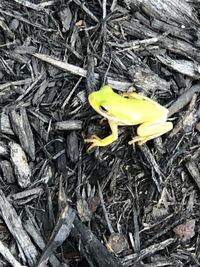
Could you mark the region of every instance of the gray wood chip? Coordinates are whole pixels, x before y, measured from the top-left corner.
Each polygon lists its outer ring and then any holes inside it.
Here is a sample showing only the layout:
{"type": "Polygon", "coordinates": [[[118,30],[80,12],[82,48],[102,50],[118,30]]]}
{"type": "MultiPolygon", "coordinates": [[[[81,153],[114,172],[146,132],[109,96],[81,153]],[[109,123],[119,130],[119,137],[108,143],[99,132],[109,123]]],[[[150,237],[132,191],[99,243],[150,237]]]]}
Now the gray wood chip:
{"type": "Polygon", "coordinates": [[[36,260],[38,255],[37,251],[26,231],[24,230],[23,225],[21,219],[11,204],[9,203],[2,190],[0,190],[0,209],[1,215],[7,227],[25,256],[28,264],[30,265],[28,266],[33,266],[36,264],[36,260]]]}
{"type": "Polygon", "coordinates": [[[8,262],[12,265],[10,266],[19,267],[26,267],[22,265],[14,258],[14,257],[11,253],[9,249],[0,241],[0,253],[6,260],[8,262]]]}
{"type": "Polygon", "coordinates": [[[23,150],[20,145],[14,142],[10,142],[9,144],[10,150],[11,161],[14,168],[14,171],[19,185],[23,188],[25,188],[30,185],[31,171],[29,166],[27,160],[26,156],[23,150]]]}
{"type": "Polygon", "coordinates": [[[7,157],[9,156],[9,151],[7,145],[2,141],[0,141],[0,156],[7,157]]]}
{"type": "Polygon", "coordinates": [[[66,8],[65,8],[61,10],[60,10],[58,14],[62,23],[62,27],[63,25],[62,31],[65,32],[69,30],[70,29],[70,25],[72,20],[72,15],[71,11],[69,7],[68,7],[66,8]]]}
{"type": "Polygon", "coordinates": [[[0,117],[0,131],[5,134],[14,135],[14,133],[11,127],[9,116],[4,112],[1,112],[0,117]]]}
{"type": "Polygon", "coordinates": [[[3,175],[4,181],[5,181],[9,184],[11,184],[15,182],[15,179],[12,166],[10,162],[6,160],[1,160],[0,163],[0,167],[3,175]]]}
{"type": "Polygon", "coordinates": [[[20,108],[19,112],[18,112],[15,110],[13,110],[10,114],[13,130],[18,137],[21,145],[25,151],[30,157],[33,161],[35,158],[35,143],[33,137],[33,135],[25,108],[20,108]]]}
{"type": "Polygon", "coordinates": [[[41,267],[46,266],[46,264],[52,254],[53,251],[64,242],[64,241],[69,235],[71,231],[75,217],[75,212],[70,206],[66,206],[61,213],[56,225],[51,236],[45,249],[38,263],[37,267],[41,267]]]}
{"type": "Polygon", "coordinates": [[[69,121],[65,121],[55,122],[54,125],[56,130],[67,130],[69,131],[74,130],[78,130],[82,128],[82,121],[78,120],[67,120],[69,121]]]}

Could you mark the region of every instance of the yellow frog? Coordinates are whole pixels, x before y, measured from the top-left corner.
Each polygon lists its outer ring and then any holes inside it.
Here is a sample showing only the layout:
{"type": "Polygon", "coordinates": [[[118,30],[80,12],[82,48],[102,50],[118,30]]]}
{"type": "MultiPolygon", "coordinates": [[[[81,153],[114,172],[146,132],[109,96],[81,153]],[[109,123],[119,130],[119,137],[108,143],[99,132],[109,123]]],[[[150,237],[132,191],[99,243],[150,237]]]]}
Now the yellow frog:
{"type": "Polygon", "coordinates": [[[108,136],[102,139],[95,135],[91,136],[91,138],[86,139],[83,141],[92,143],[88,150],[94,147],[102,146],[106,146],[110,144],[118,138],[118,126],[129,125],[139,125],[137,129],[137,136],[133,137],[133,139],[129,141],[129,145],[137,142],[141,145],[147,141],[162,135],[169,131],[173,128],[173,124],[171,122],[167,121],[168,109],[167,109],[156,102],[147,97],[140,94],[134,92],[128,93],[124,93],[121,95],[115,93],[111,87],[106,84],[97,91],[91,93],[88,98],[90,104],[94,110],[107,119],[111,129],[112,133],[108,136]]]}

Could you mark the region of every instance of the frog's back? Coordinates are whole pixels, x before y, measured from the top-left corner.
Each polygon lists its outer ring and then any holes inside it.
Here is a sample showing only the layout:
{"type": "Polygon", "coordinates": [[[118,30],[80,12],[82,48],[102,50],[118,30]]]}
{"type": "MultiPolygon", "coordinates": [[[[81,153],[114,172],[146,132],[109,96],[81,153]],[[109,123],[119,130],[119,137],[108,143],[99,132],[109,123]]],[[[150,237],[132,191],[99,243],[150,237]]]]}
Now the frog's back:
{"type": "Polygon", "coordinates": [[[119,99],[116,95],[116,104],[119,100],[119,105],[115,104],[112,109],[112,113],[122,122],[122,124],[130,125],[134,125],[149,121],[158,119],[162,117],[162,116],[166,116],[167,117],[168,110],[164,107],[159,104],[158,103],[151,100],[149,101],[145,99],[135,99],[123,97],[119,95],[119,99]]]}

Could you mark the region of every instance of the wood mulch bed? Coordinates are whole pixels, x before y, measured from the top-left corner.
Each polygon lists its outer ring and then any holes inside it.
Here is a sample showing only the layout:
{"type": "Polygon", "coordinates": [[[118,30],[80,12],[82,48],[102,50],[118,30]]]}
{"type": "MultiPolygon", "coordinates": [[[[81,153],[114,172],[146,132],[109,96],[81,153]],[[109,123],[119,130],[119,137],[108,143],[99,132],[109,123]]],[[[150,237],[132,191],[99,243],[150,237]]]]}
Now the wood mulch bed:
{"type": "Polygon", "coordinates": [[[200,202],[200,108],[199,104],[200,80],[200,0],[10,0],[0,0],[0,7],[0,230],[0,266],[103,267],[123,267],[200,266],[199,210],[200,202]],[[119,139],[108,146],[87,151],[89,145],[83,141],[92,135],[107,136],[110,130],[107,122],[90,107],[87,98],[88,94],[100,88],[104,84],[108,84],[118,92],[135,91],[146,95],[169,109],[169,119],[174,127],[172,131],[143,145],[128,145],[128,141],[136,134],[136,127],[119,127],[119,139]]]}

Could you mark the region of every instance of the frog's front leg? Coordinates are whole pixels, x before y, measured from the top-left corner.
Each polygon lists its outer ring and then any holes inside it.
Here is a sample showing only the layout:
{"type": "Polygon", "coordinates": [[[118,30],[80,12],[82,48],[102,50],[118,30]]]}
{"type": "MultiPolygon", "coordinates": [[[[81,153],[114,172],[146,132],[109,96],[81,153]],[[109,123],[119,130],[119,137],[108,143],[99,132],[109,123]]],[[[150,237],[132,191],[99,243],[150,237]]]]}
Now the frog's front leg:
{"type": "Polygon", "coordinates": [[[115,121],[109,120],[108,122],[112,132],[110,135],[102,139],[95,135],[94,134],[91,138],[85,139],[83,140],[86,142],[93,143],[89,146],[88,151],[92,149],[94,147],[102,146],[106,146],[110,144],[115,141],[118,137],[118,126],[115,121]]]}
{"type": "Polygon", "coordinates": [[[150,140],[160,136],[166,133],[172,129],[173,128],[173,124],[171,122],[165,121],[164,122],[159,120],[156,121],[143,123],[137,128],[137,132],[138,136],[136,136],[130,141],[129,142],[130,145],[136,142],[137,142],[141,145],[150,140]]]}

